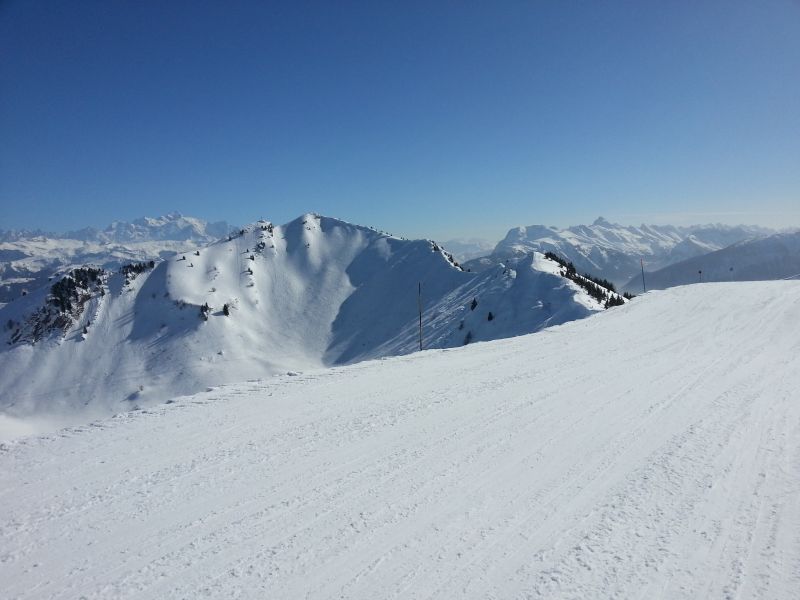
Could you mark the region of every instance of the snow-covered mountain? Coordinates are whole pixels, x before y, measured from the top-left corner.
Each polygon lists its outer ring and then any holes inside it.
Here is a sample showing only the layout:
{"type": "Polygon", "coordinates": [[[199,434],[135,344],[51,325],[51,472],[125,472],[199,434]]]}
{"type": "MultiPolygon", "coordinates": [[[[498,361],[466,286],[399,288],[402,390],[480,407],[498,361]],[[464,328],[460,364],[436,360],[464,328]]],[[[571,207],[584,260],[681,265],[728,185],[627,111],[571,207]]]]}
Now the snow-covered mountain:
{"type": "MultiPolygon", "coordinates": [[[[800,232],[775,234],[770,236],[739,242],[719,250],[684,260],[655,271],[646,273],[646,285],[648,289],[659,289],[703,281],[750,281],[795,278],[800,278],[800,232]]],[[[638,294],[642,289],[641,275],[633,277],[622,289],[638,294]]]]}
{"type": "Polygon", "coordinates": [[[467,268],[478,270],[509,256],[517,256],[534,251],[544,252],[551,251],[564,257],[574,263],[578,270],[603,277],[620,286],[626,284],[640,269],[640,260],[644,259],[646,268],[653,270],[696,256],[717,250],[743,240],[770,234],[775,231],[753,226],[701,225],[684,227],[651,225],[627,226],[612,223],[600,217],[590,225],[580,225],[562,229],[540,225],[512,228],[506,236],[494,249],[491,258],[467,263],[467,268]]]}
{"type": "Polygon", "coordinates": [[[0,308],[0,363],[0,409],[18,415],[61,410],[67,413],[82,405],[103,415],[136,404],[155,402],[212,385],[256,378],[280,372],[349,363],[365,359],[413,352],[419,346],[418,291],[421,282],[424,348],[443,348],[522,334],[589,315],[603,309],[603,297],[592,297],[582,286],[592,289],[592,283],[562,276],[563,267],[539,254],[518,257],[480,273],[465,273],[448,253],[433,242],[404,240],[330,218],[309,214],[280,227],[265,221],[244,228],[234,236],[172,256],[163,261],[134,264],[112,273],[101,269],[79,269],[0,308]]]}
{"type": "Polygon", "coordinates": [[[46,232],[40,229],[34,230],[23,229],[19,230],[0,230],[0,242],[12,242],[36,238],[67,239],[100,243],[118,243],[171,240],[176,241],[211,242],[228,235],[232,227],[225,221],[209,222],[193,217],[185,216],[178,212],[173,212],[160,217],[142,217],[131,222],[115,221],[102,230],[90,227],[66,232],[46,232]]]}
{"type": "Polygon", "coordinates": [[[51,232],[46,232],[40,229],[33,230],[29,229],[18,229],[6,230],[0,229],[0,243],[7,242],[11,242],[33,238],[50,237],[59,237],[59,235],[51,232]]]}
{"type": "Polygon", "coordinates": [[[104,243],[119,243],[172,240],[176,241],[211,242],[226,236],[230,233],[231,227],[226,221],[210,222],[199,219],[185,216],[177,212],[173,212],[161,217],[144,217],[131,222],[115,221],[103,230],[96,230],[92,228],[87,228],[66,233],[63,237],[73,239],[104,243]]]}
{"type": "Polygon", "coordinates": [[[22,230],[0,231],[0,306],[28,291],[44,284],[52,277],[74,266],[90,264],[112,269],[133,261],[145,261],[166,256],[190,246],[209,243],[227,236],[232,228],[225,222],[210,223],[178,213],[172,213],[163,217],[153,218],[146,217],[130,222],[116,221],[103,230],[88,228],[77,231],[62,233],[22,230]]]}
{"type": "MultiPolygon", "coordinates": [[[[61,598],[165,599],[209,598],[351,598],[667,598],[677,600],[716,598],[795,600],[800,589],[800,360],[797,331],[800,281],[701,284],[651,292],[620,308],[533,335],[215,388],[162,405],[42,436],[0,444],[0,578],[4,598],[26,600],[61,598]]],[[[312,251],[321,242],[309,231],[312,251]]]]}

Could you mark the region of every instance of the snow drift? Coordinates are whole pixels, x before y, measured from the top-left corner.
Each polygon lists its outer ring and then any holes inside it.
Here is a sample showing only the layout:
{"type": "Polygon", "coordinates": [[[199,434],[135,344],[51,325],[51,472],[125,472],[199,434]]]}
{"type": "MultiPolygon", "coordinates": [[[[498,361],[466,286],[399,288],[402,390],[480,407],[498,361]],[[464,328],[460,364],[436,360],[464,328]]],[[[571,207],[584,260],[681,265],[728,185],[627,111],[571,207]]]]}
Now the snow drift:
{"type": "Polygon", "coordinates": [[[800,345],[797,334],[800,281],[693,285],[649,293],[625,306],[527,336],[222,387],[149,410],[136,411],[86,426],[0,446],[0,578],[6,598],[386,598],[600,598],[621,597],[794,599],[800,586],[800,402],[800,345]]]}

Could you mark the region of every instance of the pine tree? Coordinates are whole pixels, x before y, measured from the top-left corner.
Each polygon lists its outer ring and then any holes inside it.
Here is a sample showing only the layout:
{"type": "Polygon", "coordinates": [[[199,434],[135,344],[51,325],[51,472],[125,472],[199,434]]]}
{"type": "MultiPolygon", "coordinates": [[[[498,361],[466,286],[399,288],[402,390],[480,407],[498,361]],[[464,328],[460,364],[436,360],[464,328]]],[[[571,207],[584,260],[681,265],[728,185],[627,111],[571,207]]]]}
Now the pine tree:
{"type": "Polygon", "coordinates": [[[210,310],[210,306],[206,303],[204,303],[200,308],[200,317],[206,321],[208,320],[208,318],[210,310]]]}

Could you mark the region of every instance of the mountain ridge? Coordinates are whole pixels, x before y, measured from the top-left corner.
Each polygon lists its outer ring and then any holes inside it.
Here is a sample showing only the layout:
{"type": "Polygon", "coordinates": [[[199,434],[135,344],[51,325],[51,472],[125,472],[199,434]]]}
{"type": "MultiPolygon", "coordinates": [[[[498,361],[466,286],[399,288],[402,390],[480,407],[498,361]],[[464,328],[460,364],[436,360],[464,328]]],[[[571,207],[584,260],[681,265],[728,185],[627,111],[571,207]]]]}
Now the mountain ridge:
{"type": "Polygon", "coordinates": [[[209,245],[199,245],[154,262],[132,264],[116,271],[73,270],[56,285],[42,287],[0,309],[0,355],[4,368],[0,378],[0,409],[17,416],[52,411],[88,410],[104,414],[135,405],[146,405],[209,386],[291,371],[330,366],[412,352],[419,348],[418,283],[422,286],[423,347],[451,347],[530,332],[602,311],[603,304],[560,273],[562,266],[539,255],[522,257],[481,273],[467,273],[445,249],[430,240],[406,240],[328,217],[308,213],[280,227],[261,220],[209,245]]]}

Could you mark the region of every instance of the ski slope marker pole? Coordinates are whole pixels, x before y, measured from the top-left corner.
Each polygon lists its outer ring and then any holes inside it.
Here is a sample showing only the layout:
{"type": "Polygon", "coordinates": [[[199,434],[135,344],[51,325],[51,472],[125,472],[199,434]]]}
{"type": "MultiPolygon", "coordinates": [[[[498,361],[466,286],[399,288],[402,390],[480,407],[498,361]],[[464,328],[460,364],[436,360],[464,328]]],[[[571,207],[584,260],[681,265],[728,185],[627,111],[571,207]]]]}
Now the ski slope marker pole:
{"type": "Polygon", "coordinates": [[[646,291],[645,281],[645,277],[643,265],[643,259],[640,259],[641,269],[642,275],[643,293],[647,292],[646,291]]]}
{"type": "Polygon", "coordinates": [[[422,328],[422,311],[421,288],[421,281],[418,284],[418,302],[419,324],[419,350],[421,351],[423,347],[422,328]]]}

